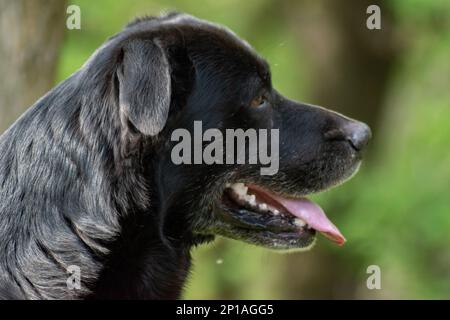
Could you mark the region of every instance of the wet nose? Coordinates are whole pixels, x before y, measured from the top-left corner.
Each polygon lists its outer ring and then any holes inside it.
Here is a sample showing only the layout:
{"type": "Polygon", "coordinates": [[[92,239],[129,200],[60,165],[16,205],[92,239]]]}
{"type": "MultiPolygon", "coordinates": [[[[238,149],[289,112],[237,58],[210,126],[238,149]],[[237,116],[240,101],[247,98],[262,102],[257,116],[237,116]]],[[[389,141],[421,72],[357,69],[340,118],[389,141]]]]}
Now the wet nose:
{"type": "Polygon", "coordinates": [[[325,138],[328,140],[336,140],[347,141],[355,150],[360,151],[367,145],[372,135],[371,131],[368,125],[362,122],[352,120],[342,124],[339,128],[335,128],[330,130],[325,133],[325,138]]]}

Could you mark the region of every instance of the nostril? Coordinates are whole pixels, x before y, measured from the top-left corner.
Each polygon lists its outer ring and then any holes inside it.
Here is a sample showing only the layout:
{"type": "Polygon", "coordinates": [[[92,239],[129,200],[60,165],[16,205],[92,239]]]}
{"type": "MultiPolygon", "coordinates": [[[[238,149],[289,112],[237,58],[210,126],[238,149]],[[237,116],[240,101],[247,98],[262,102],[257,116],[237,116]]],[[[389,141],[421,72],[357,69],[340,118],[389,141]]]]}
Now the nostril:
{"type": "Polygon", "coordinates": [[[359,142],[359,140],[352,139],[348,139],[347,142],[357,151],[359,151],[365,146],[363,145],[359,142]]]}
{"type": "Polygon", "coordinates": [[[355,149],[359,151],[363,149],[368,143],[371,137],[371,131],[369,127],[369,126],[364,123],[360,122],[355,122],[357,123],[352,123],[347,130],[348,130],[348,139],[350,143],[355,149]]]}
{"type": "Polygon", "coordinates": [[[330,130],[325,133],[325,138],[328,140],[336,140],[347,141],[355,150],[360,151],[366,146],[371,137],[371,131],[369,127],[365,123],[354,121],[347,123],[339,128],[330,130]]]}

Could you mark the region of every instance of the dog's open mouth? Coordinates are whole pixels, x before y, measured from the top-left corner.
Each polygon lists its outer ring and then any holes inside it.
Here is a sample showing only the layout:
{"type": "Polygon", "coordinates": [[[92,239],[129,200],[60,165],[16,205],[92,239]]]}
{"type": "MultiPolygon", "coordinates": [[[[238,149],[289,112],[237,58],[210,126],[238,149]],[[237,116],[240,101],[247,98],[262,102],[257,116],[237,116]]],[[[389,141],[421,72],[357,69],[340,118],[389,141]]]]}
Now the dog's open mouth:
{"type": "Polygon", "coordinates": [[[344,237],[334,224],[330,221],[319,206],[306,198],[292,198],[279,195],[259,186],[241,183],[234,183],[226,186],[219,205],[221,218],[223,224],[218,233],[229,237],[272,248],[277,249],[308,248],[312,246],[317,231],[339,245],[343,245],[346,241],[344,237]]]}

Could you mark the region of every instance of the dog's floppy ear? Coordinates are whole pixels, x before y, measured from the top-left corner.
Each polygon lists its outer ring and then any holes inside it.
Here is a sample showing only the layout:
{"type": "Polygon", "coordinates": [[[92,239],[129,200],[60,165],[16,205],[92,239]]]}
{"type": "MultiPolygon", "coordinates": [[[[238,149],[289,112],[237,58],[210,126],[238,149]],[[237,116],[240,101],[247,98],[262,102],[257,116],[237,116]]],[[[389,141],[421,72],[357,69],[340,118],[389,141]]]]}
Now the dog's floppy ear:
{"type": "Polygon", "coordinates": [[[117,71],[120,111],[122,116],[132,123],[135,128],[144,135],[153,136],[159,133],[163,128],[166,122],[168,116],[171,98],[171,86],[170,69],[168,61],[162,48],[158,45],[157,41],[137,39],[125,44],[122,49],[123,51],[122,62],[117,71]]]}

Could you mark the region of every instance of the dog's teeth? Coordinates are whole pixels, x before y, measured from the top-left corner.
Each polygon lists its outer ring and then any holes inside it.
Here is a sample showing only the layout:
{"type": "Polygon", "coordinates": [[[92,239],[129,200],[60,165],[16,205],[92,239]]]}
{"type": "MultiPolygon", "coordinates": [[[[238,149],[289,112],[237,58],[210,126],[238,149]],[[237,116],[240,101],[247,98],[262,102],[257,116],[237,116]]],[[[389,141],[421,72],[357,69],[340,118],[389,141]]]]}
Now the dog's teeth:
{"type": "Polygon", "coordinates": [[[247,201],[251,204],[249,205],[256,206],[256,199],[255,195],[250,195],[247,199],[249,200],[247,201]]]}
{"type": "Polygon", "coordinates": [[[270,211],[275,215],[279,215],[280,211],[275,208],[269,205],[267,207],[269,211],[270,211]]]}
{"type": "Polygon", "coordinates": [[[294,224],[299,227],[303,227],[307,224],[304,221],[298,218],[295,218],[294,220],[294,224]]]}
{"type": "MultiPolygon", "coordinates": [[[[270,205],[263,202],[257,200],[255,195],[248,194],[248,187],[243,183],[239,183],[229,184],[225,184],[227,188],[231,188],[237,197],[242,201],[243,201],[252,207],[258,209],[262,211],[268,211],[272,213],[272,214],[276,216],[280,215],[280,211],[270,205]]],[[[301,222],[299,226],[303,226],[305,225],[304,221],[302,225],[301,222]]]]}
{"type": "Polygon", "coordinates": [[[232,188],[237,195],[241,196],[245,196],[247,195],[248,187],[243,184],[244,183],[237,183],[232,185],[232,188]]]}

